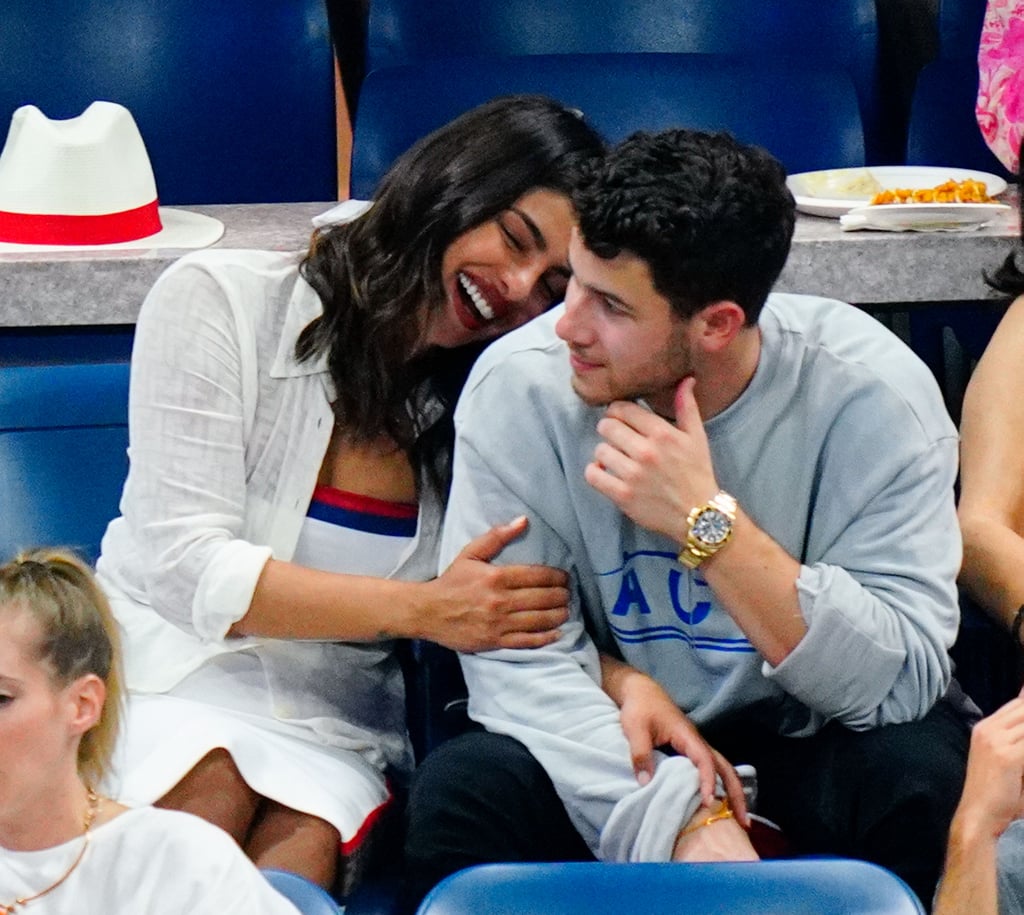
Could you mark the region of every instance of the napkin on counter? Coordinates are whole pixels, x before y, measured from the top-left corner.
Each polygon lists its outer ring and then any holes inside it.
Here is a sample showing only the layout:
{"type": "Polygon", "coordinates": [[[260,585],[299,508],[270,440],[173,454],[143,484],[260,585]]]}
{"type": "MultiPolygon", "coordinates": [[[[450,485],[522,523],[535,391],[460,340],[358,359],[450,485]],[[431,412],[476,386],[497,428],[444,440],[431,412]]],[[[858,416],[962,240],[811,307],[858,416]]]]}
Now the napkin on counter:
{"type": "Polygon", "coordinates": [[[884,231],[955,232],[975,230],[1010,212],[1012,208],[1003,204],[964,204],[916,204],[869,206],[857,207],[840,216],[841,230],[848,231],[867,229],[884,231]]]}
{"type": "Polygon", "coordinates": [[[318,228],[331,225],[349,222],[354,220],[370,209],[373,201],[354,199],[350,199],[341,202],[324,212],[312,218],[313,225],[318,228]]]}
{"type": "Polygon", "coordinates": [[[961,232],[975,230],[981,227],[982,223],[972,223],[968,224],[958,223],[939,223],[899,224],[887,219],[881,220],[876,220],[866,215],[858,213],[851,213],[840,216],[840,226],[843,231],[854,231],[863,229],[896,232],[961,232]]]}
{"type": "Polygon", "coordinates": [[[981,224],[929,225],[897,225],[887,222],[875,223],[867,219],[849,219],[843,215],[840,219],[840,226],[843,231],[871,230],[895,232],[962,232],[975,230],[981,227],[981,224]]]}

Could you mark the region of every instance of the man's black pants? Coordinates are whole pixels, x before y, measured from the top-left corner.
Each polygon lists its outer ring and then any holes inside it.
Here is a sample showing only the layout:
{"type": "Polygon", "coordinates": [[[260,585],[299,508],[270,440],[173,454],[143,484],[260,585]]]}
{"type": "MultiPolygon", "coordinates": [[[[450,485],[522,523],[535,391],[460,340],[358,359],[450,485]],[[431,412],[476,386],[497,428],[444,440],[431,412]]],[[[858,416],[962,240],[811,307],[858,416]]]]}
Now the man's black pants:
{"type": "MultiPolygon", "coordinates": [[[[928,909],[942,867],[948,828],[963,785],[969,738],[968,727],[962,716],[943,700],[921,721],[865,731],[851,731],[833,722],[811,737],[787,739],[745,717],[704,731],[705,738],[735,764],[752,763],[758,771],[758,813],[779,824],[796,854],[829,854],[871,861],[892,870],[907,882],[928,909]]],[[[411,911],[435,883],[460,868],[487,862],[593,861],[593,856],[572,825],[545,771],[520,742],[504,736],[474,730],[442,745],[429,756],[413,777],[408,809],[405,906],[411,911]]]]}

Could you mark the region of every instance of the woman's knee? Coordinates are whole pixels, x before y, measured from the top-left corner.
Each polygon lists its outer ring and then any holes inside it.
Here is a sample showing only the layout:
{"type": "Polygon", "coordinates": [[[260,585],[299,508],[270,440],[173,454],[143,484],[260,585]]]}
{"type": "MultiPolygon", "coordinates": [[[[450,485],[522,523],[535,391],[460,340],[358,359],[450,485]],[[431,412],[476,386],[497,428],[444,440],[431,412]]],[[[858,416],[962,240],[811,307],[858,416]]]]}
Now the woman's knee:
{"type": "Polygon", "coordinates": [[[248,856],[260,867],[283,869],[298,873],[329,890],[335,881],[340,844],[340,834],[333,825],[317,816],[293,809],[271,800],[265,800],[256,818],[244,847],[248,856]]]}
{"type": "Polygon", "coordinates": [[[247,784],[229,752],[221,747],[208,752],[172,789],[156,802],[156,806],[180,810],[196,815],[216,825],[231,835],[240,846],[244,844],[260,802],[260,796],[247,784]]]}

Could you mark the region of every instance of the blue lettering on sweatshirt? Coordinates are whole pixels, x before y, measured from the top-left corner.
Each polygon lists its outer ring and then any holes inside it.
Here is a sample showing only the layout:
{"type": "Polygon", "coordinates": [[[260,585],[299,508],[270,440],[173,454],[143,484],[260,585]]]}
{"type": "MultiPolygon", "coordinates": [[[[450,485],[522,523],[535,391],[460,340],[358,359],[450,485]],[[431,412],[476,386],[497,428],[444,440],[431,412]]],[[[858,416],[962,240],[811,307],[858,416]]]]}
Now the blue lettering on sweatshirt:
{"type": "Polygon", "coordinates": [[[612,632],[622,643],[632,643],[670,639],[683,641],[700,650],[751,653],[756,651],[745,638],[725,638],[701,634],[697,628],[712,612],[711,594],[706,582],[695,572],[691,577],[680,570],[676,556],[672,553],[653,551],[623,553],[623,563],[619,568],[600,573],[602,577],[620,577],[617,596],[610,611],[612,632]],[[651,607],[671,606],[674,614],[683,625],[668,624],[650,625],[651,607]],[[705,591],[707,596],[693,601],[690,591],[705,591]],[[649,560],[654,560],[658,572],[653,575],[649,560]],[[664,578],[660,573],[660,567],[668,566],[664,578]],[[636,566],[645,562],[642,576],[636,566]],[[659,580],[665,584],[660,587],[655,586],[659,580]],[[623,618],[620,624],[614,618],[623,618]]]}

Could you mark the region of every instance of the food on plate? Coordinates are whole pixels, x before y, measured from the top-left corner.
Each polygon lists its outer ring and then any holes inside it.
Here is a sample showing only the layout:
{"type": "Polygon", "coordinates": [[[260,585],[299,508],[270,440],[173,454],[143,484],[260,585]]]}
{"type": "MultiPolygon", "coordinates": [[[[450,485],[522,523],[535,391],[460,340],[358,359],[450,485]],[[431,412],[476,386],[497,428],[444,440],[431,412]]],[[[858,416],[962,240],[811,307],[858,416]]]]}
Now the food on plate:
{"type": "Polygon", "coordinates": [[[966,179],[958,182],[951,179],[930,188],[908,188],[886,189],[876,192],[870,201],[870,205],[928,203],[988,203],[995,202],[993,197],[987,195],[987,186],[985,182],[972,179],[966,179]]]}
{"type": "Polygon", "coordinates": [[[846,168],[812,172],[801,176],[801,188],[804,194],[816,197],[838,199],[855,199],[867,197],[882,191],[882,186],[867,168],[846,168]]]}

